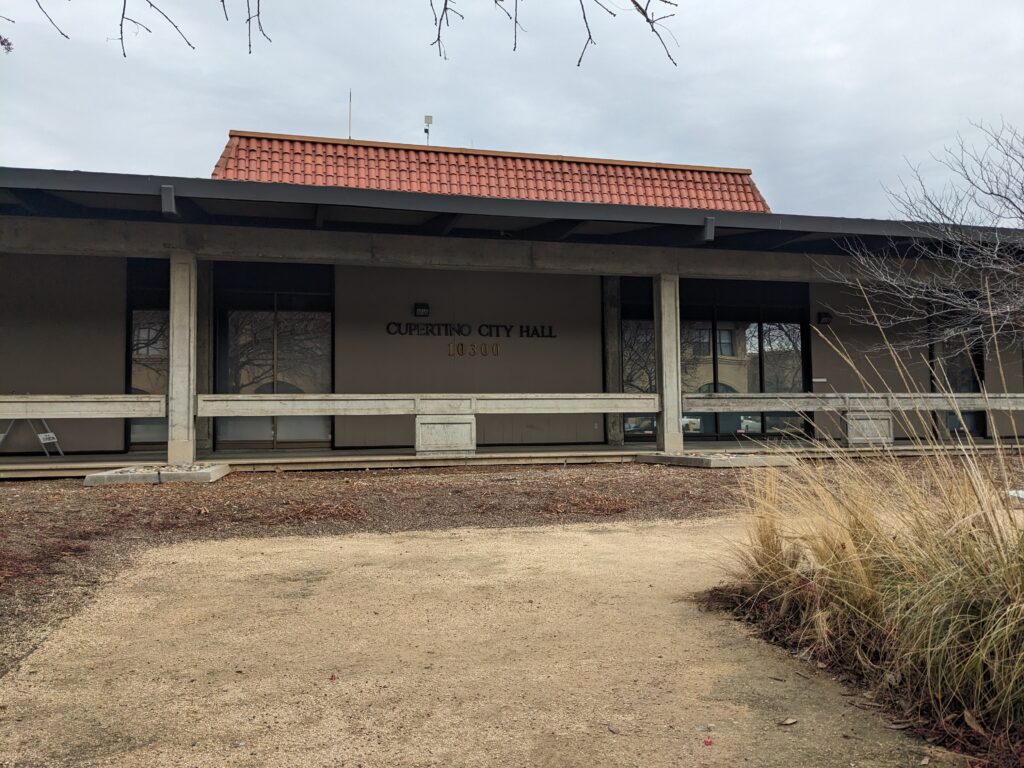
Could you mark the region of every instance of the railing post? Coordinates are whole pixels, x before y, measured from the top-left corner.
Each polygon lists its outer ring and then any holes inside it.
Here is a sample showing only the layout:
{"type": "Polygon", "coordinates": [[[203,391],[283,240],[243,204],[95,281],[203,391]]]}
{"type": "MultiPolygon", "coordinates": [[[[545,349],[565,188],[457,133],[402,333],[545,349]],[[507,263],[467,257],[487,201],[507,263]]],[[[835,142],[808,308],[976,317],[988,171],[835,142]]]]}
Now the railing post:
{"type": "Polygon", "coordinates": [[[658,450],[668,453],[678,453],[683,450],[680,361],[681,345],[679,276],[675,274],[662,274],[655,277],[654,296],[654,311],[657,334],[658,389],[661,399],[661,407],[657,427],[658,450]]]}
{"type": "Polygon", "coordinates": [[[169,368],[167,405],[168,427],[168,462],[174,464],[189,464],[195,461],[195,439],[197,312],[197,263],[194,255],[172,255],[170,259],[169,340],[169,368]]]}

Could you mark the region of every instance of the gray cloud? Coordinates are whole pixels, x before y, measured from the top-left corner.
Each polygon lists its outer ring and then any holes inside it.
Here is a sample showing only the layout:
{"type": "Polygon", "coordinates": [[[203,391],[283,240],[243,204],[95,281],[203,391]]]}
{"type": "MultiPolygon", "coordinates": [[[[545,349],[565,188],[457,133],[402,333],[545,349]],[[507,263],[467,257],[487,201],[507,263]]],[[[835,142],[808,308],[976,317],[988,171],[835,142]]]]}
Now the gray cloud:
{"type": "Polygon", "coordinates": [[[1014,0],[968,4],[955,0],[867,0],[839,5],[801,0],[682,2],[671,24],[678,67],[670,66],[648,30],[626,10],[615,19],[591,13],[597,46],[589,50],[580,69],[574,66],[584,39],[575,2],[521,0],[524,31],[513,54],[510,25],[483,0],[460,4],[468,19],[447,31],[448,61],[441,60],[430,45],[432,17],[426,0],[385,0],[357,3],[263,1],[266,26],[274,44],[257,41],[254,55],[247,56],[242,2],[228,2],[236,18],[225,24],[215,3],[164,2],[198,48],[192,52],[139,1],[136,15],[155,31],[127,36],[128,60],[122,59],[115,37],[119,4],[107,0],[50,4],[51,12],[73,39],[60,39],[29,2],[6,32],[15,42],[15,53],[0,58],[5,105],[0,156],[3,165],[208,176],[230,128],[345,136],[348,88],[354,89],[354,136],[371,140],[421,142],[423,114],[436,116],[432,137],[436,144],[754,168],[755,178],[775,211],[856,216],[889,216],[883,185],[893,186],[906,171],[904,159],[923,163],[977,119],[1024,123],[1024,4],[1014,0]]]}

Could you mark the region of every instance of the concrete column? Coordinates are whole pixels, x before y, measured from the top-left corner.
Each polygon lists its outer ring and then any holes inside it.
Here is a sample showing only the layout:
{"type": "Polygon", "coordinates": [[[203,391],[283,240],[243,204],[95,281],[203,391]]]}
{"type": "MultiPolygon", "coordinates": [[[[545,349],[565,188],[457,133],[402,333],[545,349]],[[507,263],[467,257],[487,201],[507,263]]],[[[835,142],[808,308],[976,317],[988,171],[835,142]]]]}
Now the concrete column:
{"type": "Polygon", "coordinates": [[[681,344],[679,274],[661,274],[654,279],[654,313],[657,331],[658,391],[663,402],[657,426],[659,450],[668,453],[680,453],[683,448],[683,437],[681,421],[681,385],[680,366],[681,344]]]}
{"type": "MultiPolygon", "coordinates": [[[[603,277],[602,283],[604,358],[605,392],[622,392],[622,351],[621,328],[621,283],[619,277],[603,277]]],[[[624,446],[623,414],[605,414],[605,422],[606,440],[609,446],[624,446]]]]}
{"type": "Polygon", "coordinates": [[[169,370],[167,404],[168,418],[168,463],[192,463],[195,459],[196,352],[197,336],[197,262],[193,255],[180,254],[170,256],[170,292],[169,315],[170,331],[169,370]]]}

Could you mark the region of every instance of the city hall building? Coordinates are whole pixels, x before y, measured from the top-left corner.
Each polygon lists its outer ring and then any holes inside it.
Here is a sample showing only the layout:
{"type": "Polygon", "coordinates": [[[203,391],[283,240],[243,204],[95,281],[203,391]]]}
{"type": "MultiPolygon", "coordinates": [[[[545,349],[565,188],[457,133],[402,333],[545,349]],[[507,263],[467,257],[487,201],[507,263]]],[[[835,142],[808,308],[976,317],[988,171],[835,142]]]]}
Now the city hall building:
{"type": "Polygon", "coordinates": [[[823,276],[843,271],[851,242],[878,250],[922,236],[913,223],[773,214],[747,170],[392,144],[232,131],[210,179],[0,168],[0,477],[71,474],[154,461],[181,463],[215,459],[240,467],[391,466],[453,462],[626,460],[827,435],[851,445],[911,439],[893,413],[930,411],[934,428],[954,438],[965,429],[981,439],[1018,433],[1012,413],[1024,407],[1024,367],[1019,348],[1001,350],[1002,373],[986,379],[992,350],[939,350],[968,418],[950,419],[927,364],[908,358],[911,383],[877,347],[877,331],[847,321],[841,309],[862,300],[823,276]],[[872,356],[882,385],[872,394],[828,340],[872,356]],[[983,388],[998,414],[981,415],[983,388]]]}

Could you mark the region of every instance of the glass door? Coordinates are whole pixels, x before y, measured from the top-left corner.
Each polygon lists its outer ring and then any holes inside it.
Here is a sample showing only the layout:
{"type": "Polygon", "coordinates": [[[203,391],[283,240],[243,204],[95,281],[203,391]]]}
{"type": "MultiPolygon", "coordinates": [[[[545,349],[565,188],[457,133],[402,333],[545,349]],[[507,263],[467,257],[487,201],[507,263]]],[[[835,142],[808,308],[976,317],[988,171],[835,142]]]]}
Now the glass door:
{"type": "MultiPolygon", "coordinates": [[[[169,315],[167,309],[133,309],[130,313],[130,326],[129,330],[130,384],[129,389],[131,394],[167,395],[169,361],[169,315]]],[[[150,448],[164,445],[167,440],[167,418],[135,418],[129,420],[129,447],[150,448]]]]}
{"type": "MultiPolygon", "coordinates": [[[[275,292],[231,292],[219,297],[221,305],[218,312],[217,392],[229,394],[285,394],[326,393],[332,390],[332,314],[329,308],[329,297],[275,292]]],[[[330,447],[332,423],[330,416],[277,416],[273,417],[225,417],[216,419],[217,448],[248,447],[330,447]]]]}

